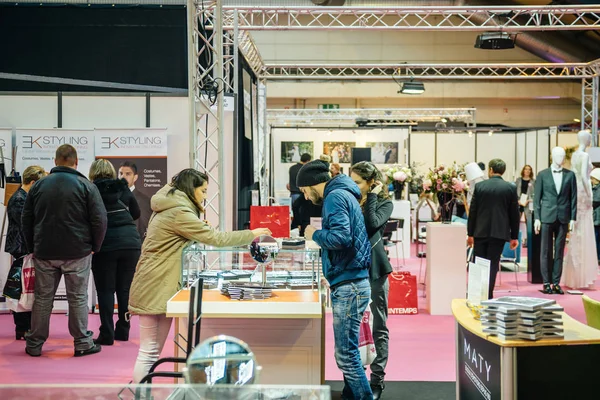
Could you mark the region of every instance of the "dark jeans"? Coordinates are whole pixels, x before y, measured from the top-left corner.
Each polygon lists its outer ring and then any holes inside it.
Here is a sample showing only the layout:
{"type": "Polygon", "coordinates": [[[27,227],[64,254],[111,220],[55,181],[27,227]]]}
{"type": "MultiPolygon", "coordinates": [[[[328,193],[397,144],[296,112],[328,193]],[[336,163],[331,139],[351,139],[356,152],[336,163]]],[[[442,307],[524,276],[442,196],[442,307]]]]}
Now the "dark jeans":
{"type": "Polygon", "coordinates": [[[291,196],[292,211],[293,215],[291,227],[291,229],[294,229],[300,227],[301,223],[301,211],[299,205],[299,204],[301,204],[296,202],[301,195],[302,197],[302,194],[292,193],[291,196]]]}
{"type": "Polygon", "coordinates": [[[60,281],[64,275],[67,299],[69,306],[68,325],[69,331],[74,339],[75,351],[88,350],[93,347],[92,332],[88,330],[88,286],[92,255],[80,259],[68,260],[47,260],[33,259],[35,270],[35,281],[34,302],[32,312],[31,334],[26,335],[28,354],[41,354],[42,347],[49,335],[49,323],[55,295],[60,281]]]}
{"type": "Polygon", "coordinates": [[[367,278],[359,281],[344,282],[331,289],[331,298],[335,347],[335,357],[338,368],[342,371],[345,384],[342,394],[343,399],[362,400],[372,399],[373,395],[362,364],[359,349],[360,326],[364,312],[368,305],[371,294],[370,284],[367,278]]]}
{"type": "Polygon", "coordinates": [[[563,265],[563,258],[568,228],[568,224],[563,224],[558,221],[551,224],[542,223],[541,228],[541,263],[540,268],[544,284],[550,284],[559,285],[561,280],[563,265]]]}
{"type": "Polygon", "coordinates": [[[99,314],[101,323],[100,330],[100,336],[103,340],[112,341],[116,338],[118,340],[128,340],[129,336],[130,323],[126,321],[125,314],[127,313],[130,288],[140,254],[140,250],[117,250],[108,252],[101,252],[94,255],[92,263],[92,269],[98,298],[99,314]],[[118,307],[118,320],[115,328],[114,319],[114,300],[116,292],[118,307]]]}
{"type": "Polygon", "coordinates": [[[594,226],[595,230],[596,246],[597,254],[599,261],[600,259],[600,226],[594,226]]]}
{"type": "Polygon", "coordinates": [[[490,261],[490,270],[489,287],[488,298],[492,300],[497,274],[500,267],[500,260],[504,246],[506,242],[502,239],[490,238],[474,238],[474,256],[486,259],[490,261]]]}
{"type": "Polygon", "coordinates": [[[28,332],[31,328],[31,322],[32,312],[13,312],[13,318],[15,326],[15,332],[19,333],[23,333],[28,332]]]}
{"type": "Polygon", "coordinates": [[[371,372],[371,385],[375,386],[384,384],[385,370],[388,360],[389,331],[386,324],[388,317],[388,305],[389,287],[388,274],[375,281],[371,281],[371,298],[372,302],[370,306],[373,317],[373,335],[377,356],[370,366],[371,372]]]}

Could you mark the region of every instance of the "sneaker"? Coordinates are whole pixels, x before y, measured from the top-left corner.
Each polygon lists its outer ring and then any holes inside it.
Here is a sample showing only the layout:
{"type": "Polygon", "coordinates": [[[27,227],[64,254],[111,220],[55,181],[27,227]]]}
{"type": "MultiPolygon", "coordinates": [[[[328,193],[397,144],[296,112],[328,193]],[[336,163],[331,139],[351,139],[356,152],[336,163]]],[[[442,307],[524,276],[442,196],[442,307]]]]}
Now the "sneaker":
{"type": "Polygon", "coordinates": [[[86,356],[89,355],[99,353],[101,350],[101,345],[97,344],[93,344],[95,345],[89,349],[85,350],[75,350],[74,355],[76,357],[86,356]]]}

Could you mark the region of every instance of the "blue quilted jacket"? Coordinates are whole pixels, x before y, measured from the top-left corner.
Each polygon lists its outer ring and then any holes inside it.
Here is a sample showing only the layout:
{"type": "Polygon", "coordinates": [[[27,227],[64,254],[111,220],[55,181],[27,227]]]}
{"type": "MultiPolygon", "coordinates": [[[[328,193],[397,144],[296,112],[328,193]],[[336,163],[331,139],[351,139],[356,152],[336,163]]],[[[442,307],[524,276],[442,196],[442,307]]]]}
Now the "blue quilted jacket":
{"type": "Polygon", "coordinates": [[[323,272],[331,287],[344,282],[369,277],[369,270],[371,263],[371,247],[365,226],[363,214],[358,201],[361,197],[360,189],[347,175],[338,175],[327,183],[324,192],[322,219],[322,229],[314,233],[313,240],[322,247],[323,272]]]}

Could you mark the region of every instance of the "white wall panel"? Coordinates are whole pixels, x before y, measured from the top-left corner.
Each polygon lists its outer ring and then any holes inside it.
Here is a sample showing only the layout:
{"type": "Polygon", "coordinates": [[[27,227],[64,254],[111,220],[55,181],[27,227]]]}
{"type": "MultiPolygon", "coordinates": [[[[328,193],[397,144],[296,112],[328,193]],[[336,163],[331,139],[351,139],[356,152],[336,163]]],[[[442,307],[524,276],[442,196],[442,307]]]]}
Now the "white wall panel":
{"type": "Polygon", "coordinates": [[[420,171],[424,173],[428,171],[431,167],[435,166],[436,151],[435,148],[435,133],[412,133],[410,136],[410,163],[417,163],[420,171]]]}
{"type": "Polygon", "coordinates": [[[517,174],[520,174],[521,169],[523,168],[526,163],[525,160],[525,143],[526,139],[525,137],[525,133],[521,132],[516,134],[517,146],[516,168],[517,174]]]}
{"type": "Polygon", "coordinates": [[[84,128],[136,128],[145,127],[146,119],[146,102],[145,97],[141,96],[65,96],[63,98],[63,128],[83,129],[84,128]]]}
{"type": "Polygon", "coordinates": [[[526,131],[525,134],[526,141],[525,154],[525,164],[531,165],[535,170],[537,167],[537,131],[526,131]]]}
{"type": "Polygon", "coordinates": [[[558,146],[563,147],[569,147],[578,146],[577,134],[576,132],[570,133],[572,132],[562,132],[558,134],[558,146]]]}
{"type": "Polygon", "coordinates": [[[14,128],[18,127],[23,128],[55,128],[57,125],[58,116],[57,112],[58,106],[56,95],[40,96],[21,96],[11,95],[9,96],[0,96],[0,127],[5,127],[14,128]]]}
{"type": "Polygon", "coordinates": [[[455,162],[459,164],[467,163],[475,161],[475,136],[469,137],[467,133],[455,134],[445,134],[437,134],[437,165],[442,164],[449,165],[455,162]]]}
{"type": "Polygon", "coordinates": [[[499,158],[506,162],[506,171],[503,178],[508,181],[513,181],[515,173],[515,139],[516,135],[513,133],[497,133],[491,136],[486,133],[479,133],[477,143],[477,161],[483,162],[487,165],[489,161],[495,158],[499,158]]]}
{"type": "Polygon", "coordinates": [[[549,129],[537,130],[538,149],[537,160],[537,171],[540,171],[548,167],[550,163],[550,152],[551,144],[549,129]]]}

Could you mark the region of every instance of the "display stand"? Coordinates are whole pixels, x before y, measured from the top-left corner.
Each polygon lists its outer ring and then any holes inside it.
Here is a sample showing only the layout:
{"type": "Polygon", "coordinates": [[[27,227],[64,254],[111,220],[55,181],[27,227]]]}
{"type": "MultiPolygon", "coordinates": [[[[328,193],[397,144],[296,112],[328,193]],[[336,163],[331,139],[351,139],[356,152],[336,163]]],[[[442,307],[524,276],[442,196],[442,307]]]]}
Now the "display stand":
{"type": "MultiPolygon", "coordinates": [[[[402,245],[402,253],[406,258],[410,258],[410,248],[411,250],[410,241],[411,213],[411,205],[410,201],[406,200],[393,200],[393,210],[391,216],[392,219],[404,220],[404,223],[401,229],[401,237],[397,238],[403,241],[398,245],[402,245]]],[[[397,237],[400,236],[398,233],[392,234],[392,240],[396,240],[397,237]]]]}
{"type": "Polygon", "coordinates": [[[540,261],[541,257],[541,234],[535,234],[533,224],[534,226],[535,216],[532,210],[530,221],[527,222],[527,278],[529,283],[536,284],[542,284],[543,281],[540,269],[541,265],[540,261]]]}
{"type": "Polygon", "coordinates": [[[431,315],[452,315],[451,307],[452,299],[465,297],[467,291],[466,284],[467,280],[466,265],[466,245],[467,231],[465,224],[448,224],[429,222],[427,226],[427,259],[426,286],[427,308],[431,315]]]}
{"type": "Polygon", "coordinates": [[[600,356],[600,331],[587,326],[562,313],[564,328],[564,338],[554,339],[544,339],[537,341],[517,340],[505,341],[483,333],[480,321],[475,320],[463,299],[454,299],[452,303],[452,311],[456,321],[456,369],[457,373],[456,398],[460,400],[482,399],[501,400],[528,399],[581,399],[596,398],[597,386],[597,361],[600,356]]]}

